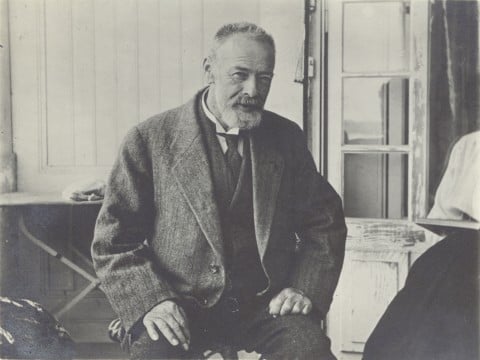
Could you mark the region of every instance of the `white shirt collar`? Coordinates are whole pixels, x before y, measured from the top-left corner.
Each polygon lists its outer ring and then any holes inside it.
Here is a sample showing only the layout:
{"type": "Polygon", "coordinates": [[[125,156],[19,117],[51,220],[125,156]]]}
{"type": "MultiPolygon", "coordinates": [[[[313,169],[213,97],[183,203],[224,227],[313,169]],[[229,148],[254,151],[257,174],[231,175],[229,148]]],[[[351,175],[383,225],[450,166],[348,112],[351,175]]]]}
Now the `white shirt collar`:
{"type": "Polygon", "coordinates": [[[206,104],[206,98],[209,88],[208,88],[203,92],[202,97],[202,107],[208,119],[214,123],[216,127],[216,131],[217,133],[234,135],[238,135],[239,133],[239,129],[238,127],[234,128],[230,128],[227,132],[221,124],[213,114],[208,108],[206,104]]]}

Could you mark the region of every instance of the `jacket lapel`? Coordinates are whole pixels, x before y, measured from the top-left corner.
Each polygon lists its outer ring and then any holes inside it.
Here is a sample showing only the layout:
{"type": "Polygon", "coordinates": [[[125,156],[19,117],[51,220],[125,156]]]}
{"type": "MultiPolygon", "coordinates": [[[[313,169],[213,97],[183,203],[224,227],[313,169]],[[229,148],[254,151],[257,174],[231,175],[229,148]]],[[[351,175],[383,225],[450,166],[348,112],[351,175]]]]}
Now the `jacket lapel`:
{"type": "Polygon", "coordinates": [[[220,258],[224,260],[224,252],[222,238],[220,219],[217,205],[214,196],[214,192],[212,179],[206,151],[198,124],[195,115],[194,107],[193,106],[181,116],[179,121],[185,121],[185,128],[177,134],[174,144],[175,149],[173,153],[177,154],[172,170],[175,179],[207,240],[220,258]]]}
{"type": "MultiPolygon", "coordinates": [[[[197,122],[195,111],[195,104],[193,100],[192,102],[183,107],[183,112],[177,119],[184,123],[174,136],[172,153],[176,155],[172,169],[172,173],[206,238],[218,256],[224,260],[224,251],[219,213],[218,207],[215,200],[211,172],[205,147],[202,138],[200,128],[197,122]]],[[[267,247],[276,204],[276,200],[281,182],[284,166],[284,161],[267,129],[262,126],[251,132],[250,145],[252,168],[252,175],[254,222],[257,242],[260,258],[263,259],[267,247]]]]}
{"type": "Polygon", "coordinates": [[[258,248],[261,260],[263,259],[268,243],[272,223],[276,205],[276,201],[281,181],[284,166],[284,162],[283,158],[276,148],[272,138],[265,129],[259,128],[258,131],[252,131],[250,146],[251,150],[252,166],[253,201],[254,215],[254,222],[258,248]]]}

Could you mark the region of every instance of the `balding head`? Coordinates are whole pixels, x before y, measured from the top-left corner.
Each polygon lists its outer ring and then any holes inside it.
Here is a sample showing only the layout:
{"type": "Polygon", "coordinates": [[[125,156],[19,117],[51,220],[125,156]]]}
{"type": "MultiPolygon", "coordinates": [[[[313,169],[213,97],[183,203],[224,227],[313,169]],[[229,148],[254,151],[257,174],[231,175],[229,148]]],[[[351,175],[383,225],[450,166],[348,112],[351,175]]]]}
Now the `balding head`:
{"type": "Polygon", "coordinates": [[[231,23],[223,25],[216,33],[213,39],[213,45],[208,55],[208,59],[212,62],[215,59],[217,51],[225,42],[227,40],[233,36],[238,35],[245,35],[250,37],[255,40],[266,44],[270,46],[275,56],[275,43],[273,37],[268,33],[261,27],[253,23],[247,22],[238,22],[236,23],[231,23]]]}

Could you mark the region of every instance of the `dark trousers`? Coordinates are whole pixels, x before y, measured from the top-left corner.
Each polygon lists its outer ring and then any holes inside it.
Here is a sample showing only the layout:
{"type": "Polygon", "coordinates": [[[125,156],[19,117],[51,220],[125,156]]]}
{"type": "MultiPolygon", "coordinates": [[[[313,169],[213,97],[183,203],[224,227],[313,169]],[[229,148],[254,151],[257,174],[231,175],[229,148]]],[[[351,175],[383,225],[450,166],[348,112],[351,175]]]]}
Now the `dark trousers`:
{"type": "Polygon", "coordinates": [[[330,350],[330,341],[321,328],[320,319],[313,313],[307,316],[303,315],[291,315],[272,317],[268,312],[268,303],[264,300],[246,309],[242,309],[238,312],[232,312],[231,304],[222,301],[210,310],[202,310],[193,306],[184,306],[188,316],[191,334],[190,350],[186,352],[179,346],[174,347],[163,337],[156,341],[151,340],[143,326],[139,324],[124,341],[124,349],[128,351],[132,359],[196,359],[207,349],[211,349],[212,345],[219,344],[231,346],[237,350],[254,351],[262,355],[263,359],[326,359],[330,360],[335,359],[330,350]]]}

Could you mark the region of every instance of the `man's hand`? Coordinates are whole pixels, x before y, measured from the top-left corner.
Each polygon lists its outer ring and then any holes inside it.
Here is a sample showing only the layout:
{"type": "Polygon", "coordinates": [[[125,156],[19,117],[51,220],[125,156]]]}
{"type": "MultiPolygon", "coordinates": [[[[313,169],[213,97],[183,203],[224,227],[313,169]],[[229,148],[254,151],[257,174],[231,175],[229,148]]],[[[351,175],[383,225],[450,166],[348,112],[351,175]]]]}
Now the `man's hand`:
{"type": "Polygon", "coordinates": [[[312,303],[309,298],[305,296],[303,292],[294,288],[285,288],[270,301],[269,308],[269,313],[274,316],[281,315],[281,316],[289,314],[300,314],[307,315],[312,309],[312,303]]]}
{"type": "Polygon", "coordinates": [[[188,323],[186,315],[183,309],[174,302],[170,300],[166,300],[152,308],[143,318],[143,323],[151,339],[155,341],[159,339],[158,329],[168,341],[174,346],[181,345],[186,352],[189,349],[190,335],[188,323]]]}

